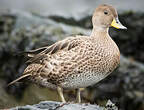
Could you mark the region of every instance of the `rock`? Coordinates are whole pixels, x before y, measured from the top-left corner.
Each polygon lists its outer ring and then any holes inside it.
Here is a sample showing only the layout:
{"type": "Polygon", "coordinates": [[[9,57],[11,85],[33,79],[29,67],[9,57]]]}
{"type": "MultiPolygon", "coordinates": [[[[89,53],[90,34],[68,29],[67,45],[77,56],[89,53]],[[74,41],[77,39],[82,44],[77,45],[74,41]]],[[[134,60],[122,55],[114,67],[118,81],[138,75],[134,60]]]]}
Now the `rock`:
{"type": "Polygon", "coordinates": [[[106,106],[106,110],[118,110],[118,108],[119,107],[115,106],[115,104],[114,104],[109,100],[108,100],[106,106]]]}
{"type": "Polygon", "coordinates": [[[18,103],[15,99],[14,101],[14,97],[7,93],[4,88],[5,81],[0,79],[0,109],[4,108],[5,107],[4,104],[7,104],[7,107],[9,107],[9,104],[11,104],[11,107],[13,104],[13,106],[17,103],[18,103]],[[9,103],[9,102],[10,102],[10,103],[9,103]]]}
{"type": "Polygon", "coordinates": [[[9,9],[9,10],[13,9],[26,11],[34,13],[38,13],[45,15],[58,15],[66,17],[71,16],[72,16],[77,19],[79,19],[84,16],[88,14],[90,11],[90,15],[96,7],[100,4],[109,4],[115,6],[118,10],[123,12],[124,11],[131,10],[135,12],[144,12],[143,7],[144,2],[143,0],[139,0],[139,2],[136,1],[138,0],[127,0],[123,2],[119,1],[120,0],[115,1],[111,0],[93,0],[89,1],[85,0],[78,0],[80,1],[75,0],[71,1],[63,0],[59,1],[55,0],[43,1],[39,0],[35,1],[33,0],[21,1],[15,0],[11,1],[7,0],[0,0],[0,11],[3,9],[9,9]],[[128,4],[130,3],[131,5],[128,4]],[[69,4],[71,5],[66,5],[69,4]]]}
{"type": "Polygon", "coordinates": [[[59,102],[49,101],[43,101],[38,104],[33,105],[19,106],[14,108],[8,109],[11,110],[57,110],[55,109],[62,110],[118,110],[118,108],[114,105],[116,104],[113,104],[109,99],[106,105],[106,107],[102,107],[95,104],[94,105],[83,103],[84,104],[80,104],[68,103],[70,102],[66,103],[59,102]]]}

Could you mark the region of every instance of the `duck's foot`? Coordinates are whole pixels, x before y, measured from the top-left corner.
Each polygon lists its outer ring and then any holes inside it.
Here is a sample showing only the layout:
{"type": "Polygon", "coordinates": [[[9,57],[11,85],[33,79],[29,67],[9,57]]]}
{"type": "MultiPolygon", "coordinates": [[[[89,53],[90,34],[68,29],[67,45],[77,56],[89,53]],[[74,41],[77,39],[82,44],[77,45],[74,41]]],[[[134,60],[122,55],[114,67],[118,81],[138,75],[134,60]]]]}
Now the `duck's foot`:
{"type": "Polygon", "coordinates": [[[81,98],[80,94],[81,90],[79,87],[77,90],[76,88],[76,103],[81,103],[81,98]]]}
{"type": "Polygon", "coordinates": [[[62,88],[58,86],[57,89],[57,90],[62,102],[65,103],[66,103],[66,101],[64,97],[62,88]]]}

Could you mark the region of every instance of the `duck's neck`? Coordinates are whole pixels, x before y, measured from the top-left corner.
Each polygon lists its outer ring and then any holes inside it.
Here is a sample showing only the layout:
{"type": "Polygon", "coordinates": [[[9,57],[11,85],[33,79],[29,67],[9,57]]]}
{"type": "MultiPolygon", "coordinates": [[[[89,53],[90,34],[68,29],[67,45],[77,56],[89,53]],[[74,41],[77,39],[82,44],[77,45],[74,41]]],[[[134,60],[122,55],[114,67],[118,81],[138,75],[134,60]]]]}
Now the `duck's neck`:
{"type": "Polygon", "coordinates": [[[113,41],[111,37],[110,37],[108,32],[109,28],[102,29],[98,28],[93,28],[92,32],[90,36],[91,40],[98,45],[100,45],[104,46],[109,49],[109,52],[113,52],[111,53],[116,52],[117,55],[121,54],[120,53],[118,48],[114,41],[113,41]]]}
{"type": "Polygon", "coordinates": [[[90,36],[93,38],[97,38],[97,37],[101,38],[103,37],[106,38],[104,37],[109,36],[108,32],[109,28],[100,28],[94,27],[90,36]]]}

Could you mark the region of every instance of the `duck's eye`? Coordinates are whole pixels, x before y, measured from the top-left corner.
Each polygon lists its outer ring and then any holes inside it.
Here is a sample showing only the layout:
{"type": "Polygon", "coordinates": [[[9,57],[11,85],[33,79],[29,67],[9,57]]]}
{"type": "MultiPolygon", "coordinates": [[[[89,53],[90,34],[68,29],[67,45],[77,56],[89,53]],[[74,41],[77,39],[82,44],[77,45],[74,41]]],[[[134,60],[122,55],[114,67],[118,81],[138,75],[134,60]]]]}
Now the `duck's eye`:
{"type": "Polygon", "coordinates": [[[109,13],[106,11],[104,11],[104,14],[107,15],[109,13]]]}

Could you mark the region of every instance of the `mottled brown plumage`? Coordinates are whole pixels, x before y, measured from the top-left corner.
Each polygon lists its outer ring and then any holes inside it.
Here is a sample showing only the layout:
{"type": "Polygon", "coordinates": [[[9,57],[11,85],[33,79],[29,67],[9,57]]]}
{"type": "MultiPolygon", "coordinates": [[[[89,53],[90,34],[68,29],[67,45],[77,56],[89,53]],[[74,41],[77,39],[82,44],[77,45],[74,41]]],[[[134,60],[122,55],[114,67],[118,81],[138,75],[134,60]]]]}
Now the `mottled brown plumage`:
{"type": "MultiPolygon", "coordinates": [[[[42,47],[42,48],[26,52],[29,57],[32,57],[28,61],[29,65],[28,66],[24,71],[22,78],[19,79],[9,84],[12,84],[17,81],[21,79],[26,77],[32,81],[33,82],[46,87],[54,89],[58,88],[59,93],[62,99],[62,101],[65,101],[62,93],[61,88],[68,89],[74,89],[83,88],[94,84],[105,78],[107,76],[117,67],[120,61],[120,53],[118,48],[114,41],[111,38],[108,33],[108,30],[111,25],[117,28],[121,28],[124,29],[125,27],[120,24],[116,10],[111,6],[107,5],[100,5],[95,11],[92,18],[93,28],[92,32],[90,36],[82,36],[78,35],[75,37],[69,37],[61,41],[59,41],[52,45],[47,47],[42,47]],[[114,22],[115,19],[118,22],[114,22]]],[[[80,95],[78,99],[80,103],[80,95]]],[[[80,94],[80,91],[77,93],[80,94]]]]}

